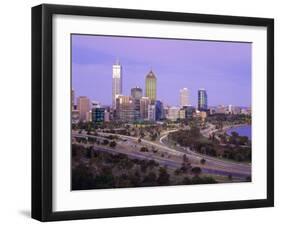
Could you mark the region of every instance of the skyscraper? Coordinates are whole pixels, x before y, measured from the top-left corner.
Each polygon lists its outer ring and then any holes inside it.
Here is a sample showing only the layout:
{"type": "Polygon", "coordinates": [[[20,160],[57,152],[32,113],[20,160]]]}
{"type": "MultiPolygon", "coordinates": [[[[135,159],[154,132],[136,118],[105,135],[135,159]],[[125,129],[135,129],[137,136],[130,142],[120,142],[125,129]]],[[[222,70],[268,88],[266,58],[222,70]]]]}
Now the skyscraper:
{"type": "Polygon", "coordinates": [[[117,95],[123,94],[122,93],[122,67],[119,61],[117,60],[115,64],[113,65],[112,78],[112,108],[116,109],[116,99],[117,95]]]}
{"type": "Polygon", "coordinates": [[[142,89],[140,87],[136,87],[131,89],[131,94],[133,102],[134,108],[134,120],[139,120],[140,118],[140,100],[142,97],[142,89]]]}
{"type": "Polygon", "coordinates": [[[79,96],[77,99],[77,110],[79,110],[80,116],[80,121],[84,121],[83,122],[87,121],[87,115],[90,110],[90,100],[85,96],[79,96]]]}
{"type": "Polygon", "coordinates": [[[154,104],[149,104],[148,107],[148,120],[153,121],[157,120],[156,119],[156,109],[154,104]]]}
{"type": "Polygon", "coordinates": [[[155,74],[151,70],[146,77],[145,86],[146,86],[145,95],[147,97],[153,102],[156,100],[157,94],[157,89],[156,85],[157,81],[155,74]]]}
{"type": "Polygon", "coordinates": [[[165,115],[164,117],[164,110],[163,103],[161,101],[157,100],[156,99],[155,106],[155,119],[156,121],[160,121],[160,120],[164,119],[165,115]]]}
{"type": "Polygon", "coordinates": [[[148,106],[150,103],[150,99],[147,97],[142,97],[140,100],[140,115],[141,119],[148,119],[148,106]]]}
{"type": "Polygon", "coordinates": [[[92,111],[92,120],[93,124],[96,124],[103,123],[105,118],[105,108],[99,107],[95,108],[93,108],[92,111]]]}
{"type": "Polygon", "coordinates": [[[207,93],[205,89],[199,89],[198,92],[198,110],[201,111],[207,111],[208,109],[207,93]]]}
{"type": "Polygon", "coordinates": [[[186,88],[182,88],[184,89],[180,89],[180,107],[188,106],[189,102],[188,93],[188,89],[186,88]]]}
{"type": "Polygon", "coordinates": [[[134,106],[133,101],[131,96],[118,95],[116,98],[116,115],[118,120],[125,122],[129,122],[134,121],[134,106]]]}

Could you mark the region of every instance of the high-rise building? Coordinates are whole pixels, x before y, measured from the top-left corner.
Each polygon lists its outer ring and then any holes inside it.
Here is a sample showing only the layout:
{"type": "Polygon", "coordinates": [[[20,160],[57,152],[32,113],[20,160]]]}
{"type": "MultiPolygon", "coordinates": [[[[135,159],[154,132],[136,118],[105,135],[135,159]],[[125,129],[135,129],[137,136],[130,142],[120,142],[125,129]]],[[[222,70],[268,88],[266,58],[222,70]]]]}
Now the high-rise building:
{"type": "Polygon", "coordinates": [[[185,107],[183,107],[186,111],[186,119],[188,119],[188,120],[193,118],[194,113],[195,115],[195,111],[196,111],[194,106],[189,105],[185,107]]]}
{"type": "Polygon", "coordinates": [[[155,105],[153,104],[149,104],[148,107],[148,120],[151,121],[155,121],[156,119],[156,112],[155,105]]]}
{"type": "Polygon", "coordinates": [[[155,120],[158,121],[163,120],[165,116],[164,111],[163,103],[161,101],[157,100],[156,99],[155,106],[155,120]]]}
{"type": "Polygon", "coordinates": [[[112,78],[112,108],[115,109],[116,107],[116,99],[117,95],[121,95],[122,93],[122,67],[119,61],[117,60],[115,64],[113,65],[112,78]]]}
{"type": "Polygon", "coordinates": [[[201,111],[206,111],[208,110],[208,106],[207,93],[205,89],[199,89],[198,92],[198,110],[201,111]]]}
{"type": "Polygon", "coordinates": [[[85,122],[87,121],[88,117],[87,118],[88,113],[90,110],[90,102],[89,98],[88,98],[85,96],[79,96],[77,99],[77,110],[79,111],[80,115],[80,121],[85,122]]]}
{"type": "Polygon", "coordinates": [[[167,119],[172,120],[170,121],[175,121],[179,118],[179,114],[180,108],[178,107],[169,107],[168,110],[167,119]]]}
{"type": "Polygon", "coordinates": [[[148,97],[153,103],[156,99],[157,95],[157,79],[155,75],[152,71],[153,70],[151,70],[146,77],[145,84],[146,88],[145,86],[145,96],[148,97]]]}
{"type": "Polygon", "coordinates": [[[135,99],[141,99],[142,97],[142,89],[139,87],[135,87],[131,89],[131,96],[135,99]]]}
{"type": "Polygon", "coordinates": [[[140,118],[144,120],[147,119],[148,119],[148,106],[150,103],[150,99],[147,97],[142,97],[140,100],[140,118]]]}
{"type": "Polygon", "coordinates": [[[95,107],[97,108],[92,108],[92,120],[93,124],[99,124],[104,122],[105,116],[105,108],[99,107],[95,107]]]}
{"type": "Polygon", "coordinates": [[[134,119],[135,121],[140,120],[140,101],[142,97],[142,89],[140,87],[136,87],[131,89],[131,96],[133,101],[134,107],[134,119]]]}
{"type": "Polygon", "coordinates": [[[188,106],[189,102],[188,89],[186,88],[182,88],[184,89],[180,89],[180,107],[188,106]]]}
{"type": "Polygon", "coordinates": [[[118,95],[116,98],[116,116],[118,120],[125,122],[129,122],[134,121],[134,115],[135,117],[134,111],[134,107],[133,100],[131,96],[118,95]]]}

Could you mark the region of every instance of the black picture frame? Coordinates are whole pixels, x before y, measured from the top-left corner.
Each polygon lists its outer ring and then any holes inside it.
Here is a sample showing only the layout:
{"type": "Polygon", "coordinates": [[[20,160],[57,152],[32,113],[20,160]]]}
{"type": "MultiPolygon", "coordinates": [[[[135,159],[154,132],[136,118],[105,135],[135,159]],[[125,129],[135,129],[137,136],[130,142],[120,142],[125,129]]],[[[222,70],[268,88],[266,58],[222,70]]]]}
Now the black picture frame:
{"type": "Polygon", "coordinates": [[[56,5],[43,4],[32,8],[32,218],[42,221],[71,220],[76,219],[115,217],[143,215],[202,211],[268,207],[274,206],[274,19],[230,16],[182,13],[125,9],[56,5]],[[79,210],[55,212],[52,209],[52,115],[53,106],[52,99],[53,97],[52,88],[52,20],[54,14],[74,15],[138,19],[190,22],[217,24],[257,26],[267,27],[267,198],[255,200],[200,203],[188,204],[175,204],[155,206],[87,210],[79,210]]]}

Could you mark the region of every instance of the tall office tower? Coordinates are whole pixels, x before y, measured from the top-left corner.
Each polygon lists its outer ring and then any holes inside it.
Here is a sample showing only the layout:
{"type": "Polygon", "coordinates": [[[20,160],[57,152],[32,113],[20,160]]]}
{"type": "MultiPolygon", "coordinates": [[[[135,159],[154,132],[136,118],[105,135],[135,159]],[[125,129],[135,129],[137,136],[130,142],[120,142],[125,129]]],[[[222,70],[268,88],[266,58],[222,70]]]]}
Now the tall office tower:
{"type": "Polygon", "coordinates": [[[201,111],[206,111],[208,110],[208,106],[207,93],[205,89],[199,89],[198,92],[198,110],[201,111]]]}
{"type": "Polygon", "coordinates": [[[157,80],[155,74],[151,71],[153,70],[151,70],[146,77],[145,84],[146,87],[145,94],[146,97],[150,98],[150,100],[151,100],[153,104],[156,99],[157,95],[157,85],[156,87],[157,80]]]}
{"type": "Polygon", "coordinates": [[[116,98],[116,115],[118,120],[125,122],[129,122],[134,121],[134,107],[133,100],[131,96],[118,95],[116,98]]]}
{"type": "Polygon", "coordinates": [[[77,110],[79,110],[80,114],[80,121],[84,122],[87,121],[88,117],[87,118],[88,114],[89,110],[90,112],[90,102],[89,98],[88,98],[85,96],[81,96],[77,98],[77,110]]]}
{"type": "Polygon", "coordinates": [[[112,78],[112,108],[115,109],[116,107],[116,99],[117,95],[123,94],[122,93],[122,67],[119,61],[117,60],[115,64],[113,65],[112,78]]]}
{"type": "Polygon", "coordinates": [[[149,104],[148,107],[148,120],[151,121],[155,121],[156,119],[156,111],[155,104],[149,104]]]}
{"type": "Polygon", "coordinates": [[[164,111],[163,103],[161,102],[162,101],[156,100],[155,105],[155,119],[156,121],[160,121],[160,120],[164,119],[165,116],[164,111]]]}
{"type": "Polygon", "coordinates": [[[142,97],[140,100],[140,118],[144,120],[147,119],[148,119],[148,106],[151,102],[149,98],[147,97],[142,97]]]}
{"type": "Polygon", "coordinates": [[[136,87],[131,89],[131,96],[133,101],[134,107],[134,120],[136,120],[136,121],[140,119],[140,100],[142,97],[142,89],[140,87],[136,87]]]}
{"type": "Polygon", "coordinates": [[[189,102],[188,89],[186,88],[182,88],[184,89],[180,89],[180,107],[188,106],[189,102]]]}

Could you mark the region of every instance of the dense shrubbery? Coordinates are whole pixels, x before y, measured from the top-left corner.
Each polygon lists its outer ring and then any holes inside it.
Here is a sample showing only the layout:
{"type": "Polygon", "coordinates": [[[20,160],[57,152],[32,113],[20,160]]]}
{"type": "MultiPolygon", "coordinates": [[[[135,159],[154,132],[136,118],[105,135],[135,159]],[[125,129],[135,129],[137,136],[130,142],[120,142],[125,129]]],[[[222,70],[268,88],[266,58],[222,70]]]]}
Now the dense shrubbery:
{"type": "Polygon", "coordinates": [[[243,136],[239,136],[236,132],[233,132],[231,136],[227,136],[221,135],[221,139],[224,141],[225,145],[221,145],[214,141],[206,138],[201,135],[199,129],[194,127],[189,130],[180,130],[169,134],[168,138],[170,142],[175,142],[175,143],[185,147],[189,147],[192,150],[203,154],[215,157],[221,157],[232,160],[240,162],[244,161],[251,162],[251,151],[250,142],[247,137],[243,136]]]}
{"type": "Polygon", "coordinates": [[[133,187],[146,186],[159,186],[176,185],[206,183],[217,183],[214,179],[209,179],[206,177],[199,176],[202,170],[198,167],[192,168],[188,163],[188,159],[184,169],[180,168],[175,170],[175,175],[171,176],[167,168],[160,166],[158,162],[151,160],[130,159],[126,154],[113,154],[105,152],[101,152],[93,149],[92,147],[86,148],[80,145],[72,144],[72,190],[78,190],[108,188],[133,187]],[[179,175],[175,176],[178,169],[179,175]]]}
{"type": "Polygon", "coordinates": [[[225,123],[233,125],[234,124],[250,124],[251,122],[251,116],[249,115],[239,114],[233,115],[235,114],[228,114],[230,115],[224,114],[215,114],[213,115],[209,115],[207,119],[207,121],[211,123],[216,125],[220,125],[220,123],[225,123]]]}

